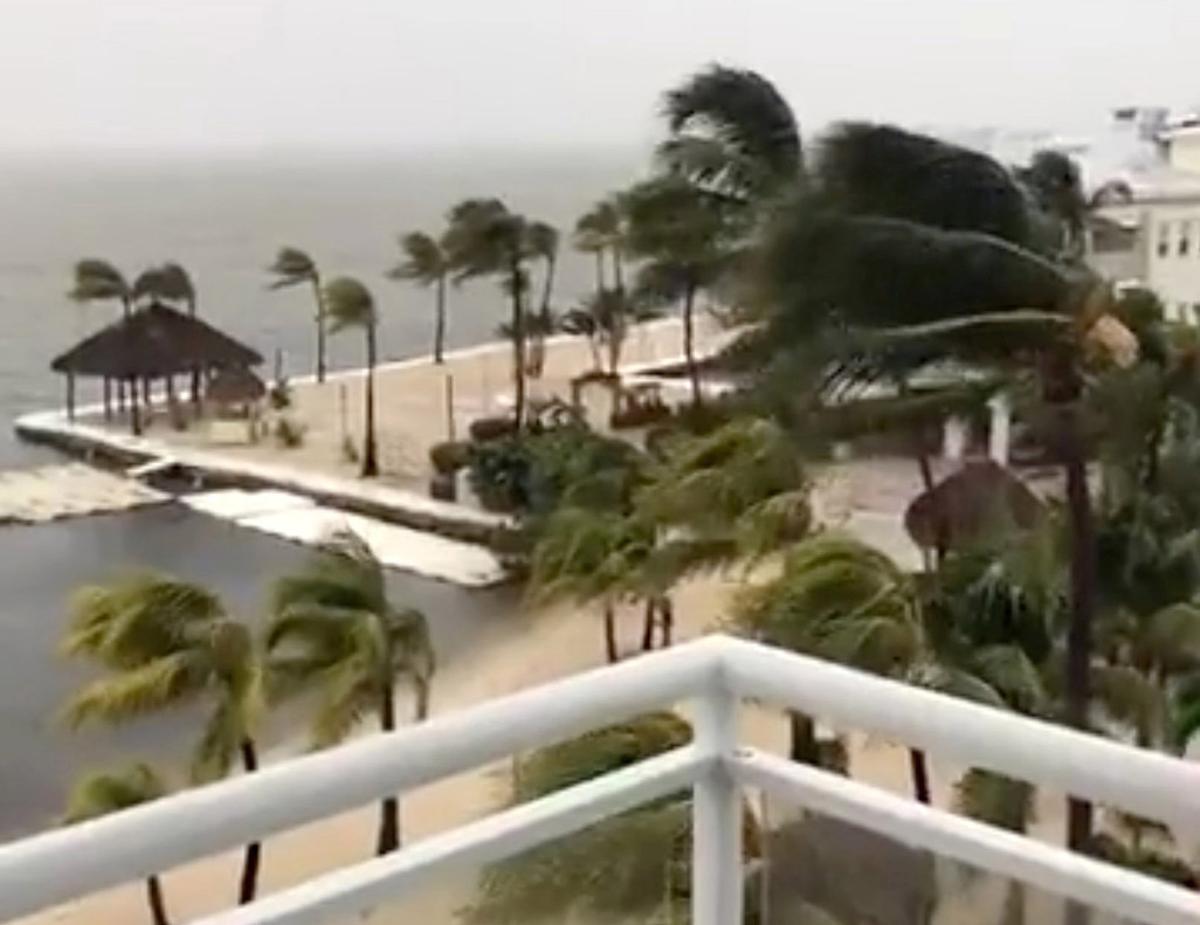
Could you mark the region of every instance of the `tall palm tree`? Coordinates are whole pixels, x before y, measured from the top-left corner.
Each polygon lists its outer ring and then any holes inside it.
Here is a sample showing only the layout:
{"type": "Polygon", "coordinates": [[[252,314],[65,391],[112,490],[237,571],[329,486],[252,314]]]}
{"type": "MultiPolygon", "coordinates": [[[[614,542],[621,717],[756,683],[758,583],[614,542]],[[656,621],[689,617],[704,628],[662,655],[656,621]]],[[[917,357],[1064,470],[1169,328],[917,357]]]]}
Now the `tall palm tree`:
{"type": "MultiPolygon", "coordinates": [[[[158,266],[149,268],[139,275],[133,284],[133,297],[135,301],[147,298],[183,306],[190,317],[195,317],[197,310],[197,291],[191,276],[180,263],[168,262],[158,266]]],[[[198,404],[200,400],[200,386],[201,370],[197,368],[192,371],[191,392],[193,402],[198,404]]],[[[173,377],[167,377],[168,393],[173,395],[173,377]]]]}
{"type": "Polygon", "coordinates": [[[279,250],[274,261],[266,271],[275,277],[268,287],[273,290],[300,285],[311,285],[316,307],[315,321],[317,336],[316,347],[316,378],[318,383],[325,382],[326,364],[326,308],[324,304],[321,276],[314,260],[306,252],[290,247],[284,247],[279,250]]]}
{"type": "MultiPolygon", "coordinates": [[[[226,776],[239,758],[244,772],[253,773],[259,766],[254,733],[263,711],[262,667],[252,636],[244,624],[229,618],[219,598],[202,587],[163,575],[145,574],[80,589],[72,599],[69,624],[60,645],[65,655],[88,658],[107,672],[77,692],[63,709],[63,720],[73,728],[92,722],[120,724],[199,701],[211,710],[192,755],[192,779],[206,781],[226,776]]],[[[251,902],[256,894],[262,847],[256,843],[247,846],[239,889],[239,903],[251,902]]]]}
{"type": "MultiPolygon", "coordinates": [[[[138,763],[116,771],[87,774],[76,781],[69,795],[63,820],[64,824],[75,824],[152,802],[167,795],[167,786],[149,765],[138,763]]],[[[160,878],[156,873],[146,879],[147,899],[154,925],[169,925],[160,878]]]]}
{"type": "MultiPolygon", "coordinates": [[[[1086,362],[1097,352],[1123,362],[1129,332],[1112,320],[1110,292],[1096,280],[1039,255],[1034,248],[1027,196],[1008,172],[985,156],[886,126],[851,125],[840,128],[827,140],[810,181],[810,196],[782,209],[766,239],[761,264],[769,319],[762,343],[771,345],[774,363],[791,350],[795,356],[833,339],[854,345],[839,357],[838,368],[855,374],[878,367],[882,356],[893,371],[948,360],[984,367],[1018,369],[1039,379],[1042,398],[1056,422],[1053,447],[1066,475],[1072,541],[1072,614],[1067,652],[1067,722],[1086,727],[1092,628],[1096,601],[1095,536],[1079,412],[1086,362]]],[[[1070,842],[1077,849],[1087,843],[1091,815],[1086,803],[1072,802],[1070,842]]]]}
{"type": "Polygon", "coordinates": [[[542,261],[544,265],[542,290],[538,312],[531,318],[533,338],[527,367],[533,376],[540,376],[544,365],[545,349],[545,338],[554,330],[554,317],[551,305],[560,238],[558,230],[547,222],[535,221],[530,223],[527,229],[528,246],[531,254],[542,261]]]}
{"type": "MultiPolygon", "coordinates": [[[[267,638],[273,687],[280,698],[313,690],[318,698],[312,724],[312,739],[317,748],[343,741],[365,714],[376,713],[383,733],[396,730],[395,687],[397,678],[408,678],[415,691],[415,720],[427,718],[434,667],[434,655],[424,614],[410,607],[396,607],[389,601],[383,567],[364,541],[350,531],[335,534],[322,544],[303,571],[280,579],[274,586],[267,638]]],[[[394,796],[382,800],[377,852],[381,855],[400,846],[399,802],[394,796]]]]}
{"type": "Polygon", "coordinates": [[[644,294],[656,296],[663,302],[681,302],[683,322],[683,347],[691,385],[693,405],[700,406],[702,398],[694,341],[694,317],[697,294],[718,281],[727,263],[727,246],[731,229],[723,205],[706,197],[689,182],[678,176],[668,176],[639,183],[623,195],[623,201],[629,222],[628,245],[630,253],[646,261],[639,274],[639,288],[644,294]]]}
{"type": "Polygon", "coordinates": [[[666,94],[662,105],[671,137],[659,147],[659,157],[674,171],[684,175],[701,188],[725,198],[751,205],[774,197],[803,181],[804,163],[802,141],[795,115],[777,88],[756,72],[716,65],[696,73],[666,94]]]}
{"type": "Polygon", "coordinates": [[[592,254],[596,261],[596,292],[608,289],[604,263],[605,252],[609,255],[612,267],[612,289],[619,289],[624,287],[622,260],[625,246],[626,230],[619,197],[610,197],[600,201],[577,220],[573,235],[573,245],[579,252],[592,254]]]}
{"type": "MultiPolygon", "coordinates": [[[[112,263],[96,258],[85,258],[75,264],[73,270],[73,283],[68,295],[74,302],[85,303],[116,301],[120,304],[123,318],[128,321],[132,315],[134,300],[133,288],[122,273],[112,263]]],[[[133,384],[131,398],[131,426],[135,435],[141,432],[139,401],[135,386],[133,384]]],[[[124,410],[126,381],[118,378],[117,387],[117,403],[120,410],[124,410]]],[[[105,382],[105,398],[106,410],[108,405],[108,378],[105,382]]]]}
{"type": "Polygon", "coordinates": [[[527,315],[525,302],[529,284],[526,262],[532,253],[529,231],[530,223],[524,216],[512,212],[498,199],[470,199],[460,203],[451,210],[445,244],[458,281],[481,276],[496,276],[510,299],[511,310],[508,325],[513,347],[514,417],[518,429],[525,424],[527,315]]]}
{"type": "Polygon", "coordinates": [[[637,596],[641,571],[654,547],[654,529],[634,517],[610,510],[591,510],[577,506],[565,506],[554,512],[542,526],[532,553],[529,592],[532,599],[541,603],[567,599],[583,604],[599,602],[602,608],[606,657],[610,664],[621,658],[616,621],[616,607],[621,601],[637,596]]]}
{"type": "Polygon", "coordinates": [[[446,284],[451,268],[448,254],[442,242],[425,233],[411,232],[401,237],[400,244],[405,256],[400,263],[387,272],[389,279],[413,281],[424,287],[435,287],[436,294],[433,351],[434,362],[441,365],[444,361],[444,343],[446,327],[446,284]]]}
{"type": "Polygon", "coordinates": [[[375,368],[377,360],[377,344],[378,316],[372,294],[362,283],[352,277],[339,277],[328,283],[323,289],[322,300],[329,323],[329,333],[333,335],[353,327],[364,331],[366,350],[366,369],[364,381],[364,440],[360,473],[362,477],[373,477],[378,475],[377,445],[375,415],[375,368]]]}

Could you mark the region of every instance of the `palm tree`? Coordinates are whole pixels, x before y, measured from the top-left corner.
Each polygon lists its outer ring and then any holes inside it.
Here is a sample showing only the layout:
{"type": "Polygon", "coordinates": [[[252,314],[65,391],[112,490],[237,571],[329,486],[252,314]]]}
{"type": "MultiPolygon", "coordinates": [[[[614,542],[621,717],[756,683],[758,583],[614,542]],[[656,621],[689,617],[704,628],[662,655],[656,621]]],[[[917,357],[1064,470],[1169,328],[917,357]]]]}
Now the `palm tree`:
{"type": "MultiPolygon", "coordinates": [[[[123,318],[128,322],[133,312],[134,293],[126,278],[112,263],[96,258],[85,258],[75,264],[73,270],[73,284],[68,296],[74,301],[80,303],[88,303],[117,300],[121,306],[123,318]]],[[[133,384],[131,398],[131,426],[135,435],[141,432],[139,401],[135,384],[133,384]]],[[[118,378],[117,387],[117,400],[119,410],[124,411],[126,381],[118,378]]],[[[105,378],[105,406],[107,412],[109,379],[105,378]]]]}
{"type": "Polygon", "coordinates": [[[655,296],[664,303],[681,301],[684,333],[683,347],[691,384],[693,404],[699,406],[702,400],[694,343],[694,316],[697,293],[717,283],[727,263],[727,247],[731,229],[723,206],[706,197],[689,182],[678,176],[668,176],[639,183],[622,196],[629,223],[628,250],[646,262],[639,272],[638,288],[643,294],[655,296]]]}
{"type": "MultiPolygon", "coordinates": [[[[185,268],[178,263],[170,262],[150,268],[142,272],[135,281],[133,287],[133,297],[136,302],[144,298],[182,305],[190,317],[195,317],[197,310],[197,291],[193,281],[185,268]]],[[[192,371],[191,392],[193,402],[199,405],[201,369],[197,368],[192,371]]],[[[168,394],[173,397],[173,377],[167,377],[168,394]]]]}
{"type": "Polygon", "coordinates": [[[413,232],[401,237],[400,244],[405,256],[404,260],[386,273],[388,278],[396,280],[410,280],[424,287],[435,286],[436,300],[433,351],[434,362],[441,365],[444,361],[444,343],[446,327],[446,282],[451,269],[449,257],[443,243],[425,233],[413,232]]]}
{"type": "Polygon", "coordinates": [[[530,224],[524,216],[511,212],[499,199],[469,199],[451,209],[445,244],[458,280],[488,275],[497,276],[510,299],[511,309],[508,327],[513,345],[514,418],[518,429],[524,426],[526,398],[526,347],[527,333],[525,298],[528,288],[528,276],[525,263],[532,253],[529,231],[530,224]]]}
{"type": "MultiPolygon", "coordinates": [[[[809,353],[808,367],[827,379],[828,367],[812,361],[812,346],[840,342],[839,369],[855,376],[881,367],[913,370],[936,360],[1021,370],[1038,378],[1043,401],[1056,422],[1052,447],[1065,472],[1072,541],[1072,614],[1067,651],[1067,722],[1081,728],[1086,726],[1092,627],[1096,601],[1095,538],[1079,413],[1085,365],[1094,351],[1123,361],[1130,335],[1110,314],[1110,292],[1095,280],[1036,254],[1027,197],[1006,170],[982,155],[885,126],[848,125],[840,128],[826,141],[810,181],[810,196],[781,210],[764,244],[761,262],[769,320],[761,340],[774,354],[765,366],[809,353]]],[[[1087,843],[1091,809],[1076,800],[1071,811],[1070,842],[1076,849],[1087,843]]]]}
{"type": "MultiPolygon", "coordinates": [[[[280,579],[274,584],[267,640],[274,691],[280,698],[315,690],[317,701],[311,734],[315,747],[326,747],[345,739],[365,714],[376,713],[384,733],[396,730],[395,687],[397,677],[407,677],[415,689],[415,719],[422,722],[428,714],[435,659],[424,614],[410,607],[397,608],[389,601],[383,567],[363,540],[349,531],[336,533],[322,544],[304,571],[280,579]]],[[[392,852],[400,846],[399,802],[394,796],[382,800],[377,854],[392,852]]]]}
{"type": "Polygon", "coordinates": [[[316,306],[315,320],[317,335],[316,366],[316,378],[318,383],[324,383],[326,368],[325,320],[326,308],[324,304],[321,277],[315,261],[305,252],[291,247],[282,247],[273,262],[266,271],[275,277],[268,287],[272,290],[307,284],[311,286],[316,306]]]}
{"type": "Polygon", "coordinates": [[[804,162],[800,130],[793,112],[777,88],[756,72],[716,65],[696,73],[664,96],[663,109],[671,136],[659,147],[659,157],[674,171],[684,175],[701,188],[725,199],[752,205],[767,200],[803,182],[804,162]]]}
{"type": "MultiPolygon", "coordinates": [[[[252,773],[259,767],[254,733],[263,711],[262,668],[252,636],[244,624],[229,618],[220,599],[204,588],[163,575],[145,574],[80,589],[72,599],[70,621],[60,646],[65,655],[88,658],[108,673],[79,690],[62,711],[64,720],[73,729],[90,722],[120,724],[201,700],[211,709],[193,753],[191,774],[199,782],[225,777],[239,757],[244,772],[252,773]]],[[[250,903],[256,894],[262,847],[257,842],[246,847],[238,902],[250,903]]]]}
{"type": "MultiPolygon", "coordinates": [[[[75,824],[155,801],[166,795],[167,787],[155,771],[149,765],[138,763],[117,771],[92,773],[80,778],[71,789],[63,819],[64,824],[75,824]]],[[[146,881],[147,899],[154,925],[169,925],[162,888],[157,874],[148,877],[146,881]]]]}
{"type": "Polygon", "coordinates": [[[654,546],[654,528],[634,517],[611,510],[592,510],[572,505],[557,509],[543,524],[532,553],[529,595],[540,604],[567,598],[581,604],[600,602],[604,621],[605,652],[609,664],[620,660],[615,607],[623,600],[638,596],[637,589],[642,576],[639,570],[646,562],[654,546]]]}
{"type": "Polygon", "coordinates": [[[622,256],[624,252],[626,231],[619,198],[611,197],[599,202],[577,220],[573,236],[573,245],[579,252],[592,254],[596,261],[596,292],[602,292],[607,288],[604,261],[605,251],[609,254],[612,266],[612,289],[623,289],[622,256]]]}
{"type": "Polygon", "coordinates": [[[377,342],[378,316],[372,295],[362,283],[352,277],[338,277],[324,287],[322,300],[329,323],[329,334],[334,335],[350,328],[358,328],[364,331],[366,348],[366,370],[364,382],[364,441],[360,473],[363,478],[378,476],[375,413],[375,369],[377,358],[377,342]]]}
{"type": "Polygon", "coordinates": [[[551,303],[560,238],[558,230],[547,222],[533,221],[527,228],[528,245],[531,255],[543,261],[544,265],[543,283],[539,310],[529,321],[533,338],[527,368],[534,377],[540,376],[544,365],[545,349],[545,338],[554,330],[554,319],[551,303]]]}
{"type": "Polygon", "coordinates": [[[1048,220],[1051,232],[1048,242],[1050,252],[1069,263],[1083,259],[1085,248],[1085,226],[1089,205],[1078,166],[1068,155],[1054,150],[1040,150],[1035,153],[1028,167],[1017,169],[1017,175],[1030,191],[1037,205],[1048,220]]]}
{"type": "MultiPolygon", "coordinates": [[[[798,543],[786,556],[780,577],[746,590],[736,606],[735,621],[748,633],[771,644],[997,707],[1005,707],[1010,700],[1037,701],[1042,695],[1037,671],[1020,648],[1007,642],[979,648],[963,644],[935,622],[923,605],[916,582],[884,554],[856,540],[832,534],[820,534],[798,543]]],[[[931,791],[925,755],[917,749],[909,750],[915,798],[929,804],[931,791]]],[[[811,720],[801,717],[793,722],[793,754],[803,759],[815,752],[811,720]]]]}
{"type": "MultiPolygon", "coordinates": [[[[471,925],[513,925],[518,922],[573,920],[577,917],[641,922],[659,913],[672,922],[686,907],[690,889],[689,859],[690,797],[685,791],[483,869],[475,899],[464,916],[471,925]]],[[[515,805],[531,801],[684,745],[692,738],[689,724],[673,713],[661,712],[594,731],[518,758],[512,800],[515,805]]]]}

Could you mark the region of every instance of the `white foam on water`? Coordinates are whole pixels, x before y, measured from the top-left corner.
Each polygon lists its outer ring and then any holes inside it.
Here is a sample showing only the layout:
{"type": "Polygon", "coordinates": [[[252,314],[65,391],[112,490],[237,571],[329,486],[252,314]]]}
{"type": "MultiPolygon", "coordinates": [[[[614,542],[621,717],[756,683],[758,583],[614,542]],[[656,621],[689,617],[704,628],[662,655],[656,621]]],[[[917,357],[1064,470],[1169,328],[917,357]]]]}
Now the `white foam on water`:
{"type": "Polygon", "coordinates": [[[251,491],[240,489],[228,489],[183,496],[178,500],[193,509],[245,527],[307,545],[316,545],[337,531],[349,529],[361,537],[385,566],[468,587],[489,587],[506,579],[506,571],[494,554],[485,547],[399,526],[361,515],[319,506],[309,498],[278,490],[251,491]]]}

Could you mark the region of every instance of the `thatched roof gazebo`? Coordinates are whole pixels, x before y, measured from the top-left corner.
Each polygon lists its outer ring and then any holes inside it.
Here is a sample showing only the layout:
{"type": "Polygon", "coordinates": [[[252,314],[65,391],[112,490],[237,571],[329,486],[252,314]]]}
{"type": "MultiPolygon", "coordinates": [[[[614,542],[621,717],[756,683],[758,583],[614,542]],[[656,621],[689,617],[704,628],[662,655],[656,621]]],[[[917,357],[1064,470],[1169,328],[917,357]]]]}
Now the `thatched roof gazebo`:
{"type": "Polygon", "coordinates": [[[912,501],[905,514],[904,523],[909,536],[922,549],[961,549],[986,540],[998,530],[1013,528],[1023,530],[1034,529],[1046,516],[1046,504],[1018,475],[990,460],[970,463],[912,501]]]}
{"type": "MultiPolygon", "coordinates": [[[[206,375],[214,370],[247,369],[263,361],[258,352],[230,337],[206,322],[159,303],[154,303],[86,338],[52,361],[51,369],[67,376],[67,406],[69,415],[73,418],[75,377],[80,376],[104,379],[106,417],[109,410],[109,384],[112,380],[145,383],[158,379],[166,380],[169,394],[174,386],[172,376],[197,372],[206,375]]],[[[135,388],[131,404],[132,424],[135,434],[141,429],[135,388]]]]}

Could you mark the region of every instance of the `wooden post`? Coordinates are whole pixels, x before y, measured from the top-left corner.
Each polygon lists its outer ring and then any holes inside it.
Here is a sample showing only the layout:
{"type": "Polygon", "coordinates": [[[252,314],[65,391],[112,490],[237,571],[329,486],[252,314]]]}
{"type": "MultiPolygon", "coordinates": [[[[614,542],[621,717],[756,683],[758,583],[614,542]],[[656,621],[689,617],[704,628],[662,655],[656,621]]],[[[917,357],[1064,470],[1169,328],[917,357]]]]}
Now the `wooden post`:
{"type": "Polygon", "coordinates": [[[447,373],[444,380],[445,388],[445,402],[447,425],[447,441],[453,441],[456,439],[456,427],[454,405],[454,382],[452,373],[447,373]]]}
{"type": "Polygon", "coordinates": [[[75,378],[73,372],[67,371],[67,382],[66,403],[68,420],[73,423],[75,419],[75,378]]]}
{"type": "Polygon", "coordinates": [[[112,417],[111,388],[111,379],[107,376],[103,376],[103,396],[104,418],[106,422],[111,421],[112,417]]]}

